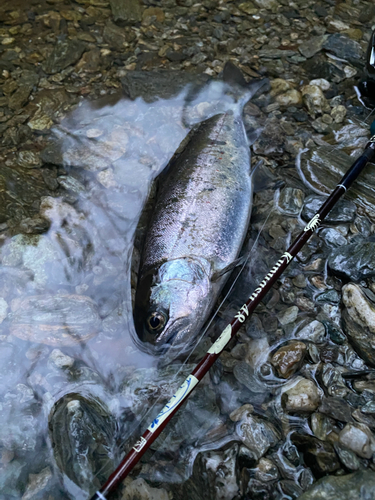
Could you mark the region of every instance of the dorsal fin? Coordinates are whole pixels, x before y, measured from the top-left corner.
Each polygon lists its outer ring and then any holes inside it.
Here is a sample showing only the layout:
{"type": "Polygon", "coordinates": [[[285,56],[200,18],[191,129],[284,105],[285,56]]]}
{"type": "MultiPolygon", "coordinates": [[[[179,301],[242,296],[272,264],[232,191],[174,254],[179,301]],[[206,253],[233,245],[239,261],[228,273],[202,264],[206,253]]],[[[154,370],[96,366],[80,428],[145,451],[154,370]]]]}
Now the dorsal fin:
{"type": "Polygon", "coordinates": [[[242,87],[246,87],[247,83],[240,69],[234,64],[230,61],[228,61],[225,65],[223,71],[223,81],[231,85],[235,84],[240,86],[242,87]]]}

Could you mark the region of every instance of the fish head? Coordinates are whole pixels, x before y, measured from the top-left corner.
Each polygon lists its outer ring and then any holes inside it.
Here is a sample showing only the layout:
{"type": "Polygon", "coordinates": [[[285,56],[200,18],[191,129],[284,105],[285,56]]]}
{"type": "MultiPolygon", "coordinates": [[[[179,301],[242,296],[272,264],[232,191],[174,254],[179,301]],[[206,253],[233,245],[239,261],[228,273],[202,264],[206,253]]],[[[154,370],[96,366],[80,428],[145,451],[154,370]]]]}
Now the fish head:
{"type": "Polygon", "coordinates": [[[153,345],[156,351],[161,351],[172,348],[184,349],[189,346],[197,336],[206,318],[208,307],[210,303],[210,280],[205,268],[201,263],[191,259],[176,259],[162,265],[155,273],[150,273],[141,277],[136,295],[134,317],[137,334],[141,341],[153,345]]]}

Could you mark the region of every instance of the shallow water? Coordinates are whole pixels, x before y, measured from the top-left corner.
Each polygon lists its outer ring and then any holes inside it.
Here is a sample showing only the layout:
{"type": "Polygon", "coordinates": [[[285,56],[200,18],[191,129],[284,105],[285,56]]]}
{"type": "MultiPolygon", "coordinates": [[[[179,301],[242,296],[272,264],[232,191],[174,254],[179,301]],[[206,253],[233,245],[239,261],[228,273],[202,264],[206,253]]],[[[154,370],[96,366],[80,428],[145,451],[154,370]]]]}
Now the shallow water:
{"type": "MultiPolygon", "coordinates": [[[[5,441],[6,447],[14,452],[24,470],[18,485],[13,487],[13,494],[24,490],[24,478],[34,471],[36,453],[46,464],[50,464],[50,438],[47,433],[49,415],[54,404],[66,395],[72,393],[98,398],[103,403],[107,417],[98,425],[103,429],[113,426],[112,435],[105,437],[107,451],[113,460],[107,464],[105,457],[94,465],[82,464],[82,470],[95,468],[88,473],[97,488],[96,474],[103,480],[121,455],[116,446],[134,441],[140,429],[145,428],[191,368],[184,359],[164,368],[169,359],[152,356],[137,340],[132,319],[132,294],[135,286],[140,247],[151,205],[146,205],[140,224],[139,219],[155,178],[163,169],[193,125],[232,106],[234,102],[221,82],[212,82],[189,96],[190,85],[171,99],[158,99],[149,104],[140,97],[133,101],[114,97],[109,104],[83,102],[53,130],[53,137],[43,154],[48,161],[60,164],[66,173],[58,178],[65,190],[63,196],[42,198],[41,213],[50,223],[49,230],[39,235],[20,234],[5,240],[1,250],[1,276],[3,312],[1,358],[1,387],[5,403],[2,410],[3,434],[8,432],[12,436],[5,441]]],[[[206,434],[209,429],[223,426],[215,400],[215,394],[207,380],[191,399],[182,415],[169,430],[169,436],[159,438],[153,449],[175,452],[174,468],[161,474],[151,468],[145,477],[174,482],[186,479],[199,450],[219,446],[230,439],[223,430],[211,440],[206,434]],[[182,436],[186,444],[177,454],[182,436]]],[[[56,428],[65,428],[67,411],[54,408],[52,429],[55,447],[65,447],[68,433],[58,438],[56,428]]],[[[87,496],[65,478],[65,488],[78,498],[87,496]]],[[[80,412],[82,432],[88,432],[86,440],[90,439],[89,425],[80,412]]],[[[92,489],[92,485],[82,479],[85,472],[68,473],[92,489]]],[[[82,402],[79,410],[91,417],[78,395],[73,400],[82,402]]],[[[80,445],[72,443],[73,458],[80,445]]],[[[56,481],[60,480],[61,472],[55,467],[56,481]]],[[[60,467],[72,467],[65,462],[60,467]]]]}

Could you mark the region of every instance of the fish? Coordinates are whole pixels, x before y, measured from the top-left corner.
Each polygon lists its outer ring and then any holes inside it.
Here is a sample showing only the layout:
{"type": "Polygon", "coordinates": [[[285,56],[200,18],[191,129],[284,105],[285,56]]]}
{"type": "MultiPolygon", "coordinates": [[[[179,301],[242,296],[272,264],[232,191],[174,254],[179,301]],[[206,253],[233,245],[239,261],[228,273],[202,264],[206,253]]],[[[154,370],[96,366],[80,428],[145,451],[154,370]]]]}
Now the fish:
{"type": "Polygon", "coordinates": [[[247,84],[240,70],[231,63],[227,63],[222,73],[227,94],[232,98],[232,105],[202,122],[192,133],[186,146],[161,175],[155,207],[148,228],[141,256],[141,262],[134,307],[134,325],[139,340],[158,352],[172,349],[182,353],[193,343],[209,316],[221,291],[238,260],[238,256],[244,241],[251,215],[253,188],[250,147],[242,118],[243,107],[258,90],[267,82],[263,79],[247,84]]]}

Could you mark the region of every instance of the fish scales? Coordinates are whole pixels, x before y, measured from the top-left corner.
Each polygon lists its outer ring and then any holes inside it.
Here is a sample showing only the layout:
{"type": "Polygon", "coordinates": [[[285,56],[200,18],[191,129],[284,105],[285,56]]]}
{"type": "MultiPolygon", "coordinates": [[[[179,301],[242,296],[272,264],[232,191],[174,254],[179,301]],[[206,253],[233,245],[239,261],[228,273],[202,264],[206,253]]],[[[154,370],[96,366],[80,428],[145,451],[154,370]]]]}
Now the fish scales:
{"type": "MultiPolygon", "coordinates": [[[[262,86],[264,82],[256,82],[249,87],[235,81],[233,85],[226,87],[234,98],[227,110],[202,122],[189,141],[184,150],[171,164],[161,179],[156,205],[151,218],[141,259],[141,268],[135,298],[134,319],[136,332],[143,345],[151,346],[158,351],[168,349],[179,354],[191,345],[207,319],[229,275],[228,271],[238,256],[245,237],[251,213],[252,197],[252,181],[250,171],[250,148],[241,116],[243,104],[262,86]]],[[[225,68],[232,72],[230,65],[225,68]]]]}
{"type": "Polygon", "coordinates": [[[244,238],[250,215],[252,199],[252,184],[250,174],[250,153],[246,134],[241,117],[230,112],[215,116],[203,122],[187,147],[169,173],[161,187],[145,246],[143,269],[159,265],[167,260],[189,257],[203,258],[211,263],[211,274],[223,269],[236,259],[244,238]]]}

